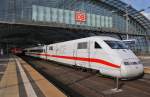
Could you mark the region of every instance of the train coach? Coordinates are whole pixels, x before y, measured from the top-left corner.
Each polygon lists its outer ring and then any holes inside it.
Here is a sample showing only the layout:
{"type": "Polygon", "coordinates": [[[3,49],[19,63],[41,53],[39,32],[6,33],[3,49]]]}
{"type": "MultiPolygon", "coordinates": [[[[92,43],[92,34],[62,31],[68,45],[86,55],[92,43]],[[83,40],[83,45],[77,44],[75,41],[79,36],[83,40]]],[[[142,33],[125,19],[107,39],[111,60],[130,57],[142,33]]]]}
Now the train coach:
{"type": "Polygon", "coordinates": [[[27,48],[25,53],[26,55],[40,58],[50,60],[67,64],[71,66],[78,66],[82,67],[87,68],[98,70],[101,74],[108,75],[113,77],[126,78],[131,78],[139,76],[143,74],[143,66],[140,61],[137,57],[123,42],[123,41],[110,37],[104,36],[92,36],[94,37],[90,37],[74,40],[58,43],[31,48],[27,48]]]}
{"type": "Polygon", "coordinates": [[[22,54],[22,51],[24,51],[20,48],[11,48],[11,50],[10,50],[12,54],[18,55],[22,54]]]}

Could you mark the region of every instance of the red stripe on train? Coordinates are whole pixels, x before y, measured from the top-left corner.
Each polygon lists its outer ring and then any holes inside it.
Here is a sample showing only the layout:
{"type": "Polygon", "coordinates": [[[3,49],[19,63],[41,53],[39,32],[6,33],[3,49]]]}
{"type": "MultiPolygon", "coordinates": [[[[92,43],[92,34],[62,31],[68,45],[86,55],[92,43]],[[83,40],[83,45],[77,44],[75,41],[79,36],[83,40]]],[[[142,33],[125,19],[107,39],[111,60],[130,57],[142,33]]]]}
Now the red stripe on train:
{"type": "Polygon", "coordinates": [[[66,56],[50,55],[51,54],[36,54],[34,55],[39,55],[51,57],[60,58],[65,59],[76,60],[89,62],[93,62],[102,64],[112,67],[116,68],[120,68],[120,66],[106,61],[101,59],[89,58],[78,57],[66,56]]]}

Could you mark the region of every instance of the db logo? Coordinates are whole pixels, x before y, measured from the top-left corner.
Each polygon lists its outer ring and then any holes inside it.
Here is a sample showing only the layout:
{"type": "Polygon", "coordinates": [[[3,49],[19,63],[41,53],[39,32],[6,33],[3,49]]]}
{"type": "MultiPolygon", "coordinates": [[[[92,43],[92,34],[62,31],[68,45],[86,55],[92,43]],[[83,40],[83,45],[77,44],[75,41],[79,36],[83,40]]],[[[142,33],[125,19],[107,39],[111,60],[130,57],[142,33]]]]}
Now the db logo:
{"type": "Polygon", "coordinates": [[[75,20],[78,22],[85,22],[87,18],[86,13],[81,11],[77,11],[76,13],[75,11],[75,20]]]}

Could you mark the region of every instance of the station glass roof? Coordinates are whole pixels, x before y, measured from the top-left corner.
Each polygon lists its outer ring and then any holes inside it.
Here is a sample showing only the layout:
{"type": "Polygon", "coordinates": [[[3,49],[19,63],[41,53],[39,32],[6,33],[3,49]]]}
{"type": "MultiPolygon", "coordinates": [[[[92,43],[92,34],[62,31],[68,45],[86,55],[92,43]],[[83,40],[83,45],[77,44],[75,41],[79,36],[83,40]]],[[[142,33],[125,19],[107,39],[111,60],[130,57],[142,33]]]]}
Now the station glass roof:
{"type": "Polygon", "coordinates": [[[125,3],[119,0],[99,0],[102,2],[114,7],[120,10],[121,11],[126,12],[126,8],[130,17],[131,17],[141,24],[143,27],[149,31],[150,31],[150,20],[143,15],[144,14],[139,13],[139,11],[138,11],[131,6],[129,6],[125,3]]]}

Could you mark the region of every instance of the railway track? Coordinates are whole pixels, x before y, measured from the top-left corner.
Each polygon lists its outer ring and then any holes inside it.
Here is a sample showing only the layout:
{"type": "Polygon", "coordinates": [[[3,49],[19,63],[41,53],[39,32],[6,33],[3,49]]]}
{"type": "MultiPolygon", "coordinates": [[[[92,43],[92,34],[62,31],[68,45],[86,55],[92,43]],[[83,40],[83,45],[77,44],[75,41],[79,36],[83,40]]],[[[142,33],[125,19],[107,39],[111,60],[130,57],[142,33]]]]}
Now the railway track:
{"type": "Polygon", "coordinates": [[[102,77],[100,77],[98,73],[94,72],[83,72],[82,70],[78,70],[73,68],[58,64],[58,63],[42,60],[37,59],[28,57],[23,57],[24,61],[25,60],[29,63],[42,74],[51,82],[71,97],[150,97],[150,75],[145,75],[148,77],[141,79],[129,81],[120,81],[120,85],[123,90],[123,92],[106,94],[105,91],[107,91],[113,88],[115,88],[115,83],[113,79],[102,77]]]}

